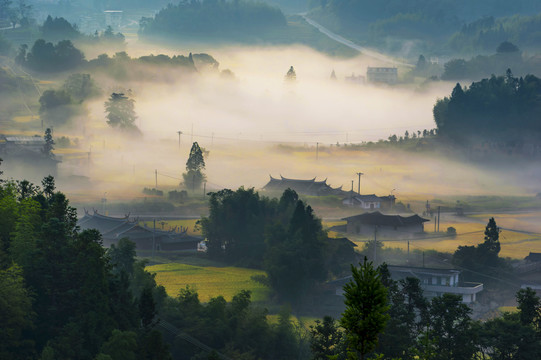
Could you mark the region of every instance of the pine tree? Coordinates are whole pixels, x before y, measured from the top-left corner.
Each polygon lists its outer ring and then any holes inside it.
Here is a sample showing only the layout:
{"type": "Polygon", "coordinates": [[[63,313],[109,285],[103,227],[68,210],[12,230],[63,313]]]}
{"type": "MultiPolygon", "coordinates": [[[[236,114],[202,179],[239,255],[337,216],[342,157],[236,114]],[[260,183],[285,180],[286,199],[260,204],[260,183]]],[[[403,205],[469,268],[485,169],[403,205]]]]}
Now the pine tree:
{"type": "Polygon", "coordinates": [[[357,353],[363,360],[367,354],[374,350],[378,342],[378,335],[384,330],[389,317],[388,312],[389,308],[388,304],[387,291],[381,280],[379,272],[373,267],[372,262],[368,262],[366,258],[358,269],[352,265],[352,280],[344,286],[344,292],[346,308],[340,320],[341,326],[345,329],[348,342],[348,349],[349,357],[353,359],[358,358],[357,353]]]}
{"type": "Polygon", "coordinates": [[[186,173],[183,173],[184,183],[185,187],[194,190],[199,188],[206,178],[205,174],[201,171],[205,169],[205,163],[202,149],[200,147],[197,142],[194,142],[190,151],[189,157],[186,163],[186,173]]]}
{"type": "Polygon", "coordinates": [[[45,143],[42,150],[43,154],[47,156],[51,156],[52,154],[52,150],[54,150],[54,145],[55,143],[52,136],[52,132],[50,128],[46,128],[44,136],[45,143]]]}

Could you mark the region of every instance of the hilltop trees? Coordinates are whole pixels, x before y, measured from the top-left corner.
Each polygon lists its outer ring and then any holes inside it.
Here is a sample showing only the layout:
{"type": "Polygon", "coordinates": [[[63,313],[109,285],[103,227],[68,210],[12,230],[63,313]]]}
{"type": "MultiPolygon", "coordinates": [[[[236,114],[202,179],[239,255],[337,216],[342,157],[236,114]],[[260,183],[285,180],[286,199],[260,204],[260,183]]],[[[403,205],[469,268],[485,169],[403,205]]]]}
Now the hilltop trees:
{"type": "Polygon", "coordinates": [[[287,22],[283,13],[277,7],[272,7],[265,3],[248,1],[207,1],[194,0],[190,1],[182,1],[177,5],[170,5],[158,12],[154,18],[143,18],[140,23],[140,34],[148,36],[162,35],[171,36],[197,36],[202,37],[211,36],[215,38],[237,37],[243,39],[263,33],[269,29],[286,26],[287,22]]]}
{"type": "Polygon", "coordinates": [[[523,78],[515,78],[509,69],[506,76],[496,76],[473,83],[467,88],[457,84],[453,90],[451,96],[437,101],[433,109],[434,118],[438,128],[438,134],[453,141],[463,143],[477,143],[481,140],[488,140],[494,143],[511,144],[515,141],[522,145],[525,139],[536,142],[541,130],[537,115],[541,108],[541,80],[533,75],[528,75],[523,78]]]}
{"type": "Polygon", "coordinates": [[[182,174],[184,180],[184,184],[186,188],[191,188],[192,190],[199,189],[204,181],[207,179],[203,171],[205,168],[205,163],[204,159],[203,152],[198,143],[194,142],[192,145],[188,159],[186,163],[186,172],[182,174]]]}
{"type": "Polygon", "coordinates": [[[52,42],[47,42],[43,39],[37,39],[31,49],[30,52],[26,53],[26,45],[21,46],[18,54],[16,60],[19,64],[36,71],[49,72],[66,71],[78,67],[84,63],[84,55],[80,50],[76,48],[70,40],[65,40],[59,41],[55,46],[52,42]]]}

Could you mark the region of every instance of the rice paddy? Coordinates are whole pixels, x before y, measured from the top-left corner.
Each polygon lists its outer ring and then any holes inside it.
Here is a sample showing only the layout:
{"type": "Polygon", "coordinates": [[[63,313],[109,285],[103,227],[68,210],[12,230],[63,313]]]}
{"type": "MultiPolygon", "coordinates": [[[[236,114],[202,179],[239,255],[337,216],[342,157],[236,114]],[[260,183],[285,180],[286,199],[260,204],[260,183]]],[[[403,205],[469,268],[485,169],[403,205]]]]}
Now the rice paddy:
{"type": "Polygon", "coordinates": [[[266,300],[269,295],[270,291],[267,287],[251,279],[253,275],[265,275],[265,271],[234,267],[205,267],[174,263],[164,264],[149,266],[145,269],[152,273],[156,273],[156,280],[158,284],[164,286],[168,294],[173,297],[177,297],[180,290],[188,286],[194,286],[198,292],[200,301],[207,302],[212,298],[221,295],[228,301],[242,290],[250,290],[252,293],[252,301],[257,302],[266,300]]]}

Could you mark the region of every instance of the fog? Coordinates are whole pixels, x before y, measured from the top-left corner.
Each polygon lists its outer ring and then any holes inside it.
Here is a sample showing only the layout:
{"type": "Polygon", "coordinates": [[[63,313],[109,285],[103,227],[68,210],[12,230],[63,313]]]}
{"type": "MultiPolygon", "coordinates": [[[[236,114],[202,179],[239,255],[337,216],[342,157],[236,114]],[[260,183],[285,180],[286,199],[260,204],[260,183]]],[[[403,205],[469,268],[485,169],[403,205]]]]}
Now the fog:
{"type": "MultiPolygon", "coordinates": [[[[88,104],[89,115],[82,130],[81,147],[91,153],[74,161],[67,157],[60,167],[61,175],[80,175],[89,177],[95,188],[78,191],[76,184],[66,184],[72,196],[97,197],[106,191],[110,198],[131,198],[141,195],[142,187],[155,187],[157,170],[158,189],[176,188],[181,180],[192,141],[196,141],[209,152],[206,159],[207,189],[234,188],[241,186],[261,188],[269,179],[268,175],[295,178],[328,178],[328,183],[349,190],[353,179],[357,188],[356,172],[363,171],[362,193],[388,194],[395,188],[394,194],[403,199],[441,195],[488,194],[525,194],[535,191],[536,183],[511,185],[516,182],[512,174],[502,175],[495,170],[489,170],[432,154],[347,150],[342,144],[386,139],[389,135],[435,128],[431,110],[437,99],[449,95],[454,84],[442,82],[426,84],[400,85],[393,87],[345,83],[344,77],[352,74],[365,75],[367,66],[385,66],[375,60],[361,56],[351,59],[331,58],[304,47],[238,47],[170,49],[131,43],[127,51],[131,57],[162,53],[172,55],[204,52],[213,56],[220,64],[220,70],[229,69],[235,74],[234,79],[224,79],[218,71],[206,69],[191,77],[181,76],[173,72],[157,74],[155,82],[146,81],[121,83],[99,76],[96,81],[104,90],[104,96],[88,104]],[[106,126],[103,102],[111,91],[122,88],[131,89],[138,118],[136,123],[144,137],[135,139],[106,126]],[[283,79],[290,66],[294,66],[298,79],[293,83],[288,83],[283,79]],[[332,69],[336,72],[337,81],[329,80],[332,69]],[[182,131],[179,148],[178,131],[182,131]]],[[[80,129],[71,134],[81,136],[80,129]]]]}

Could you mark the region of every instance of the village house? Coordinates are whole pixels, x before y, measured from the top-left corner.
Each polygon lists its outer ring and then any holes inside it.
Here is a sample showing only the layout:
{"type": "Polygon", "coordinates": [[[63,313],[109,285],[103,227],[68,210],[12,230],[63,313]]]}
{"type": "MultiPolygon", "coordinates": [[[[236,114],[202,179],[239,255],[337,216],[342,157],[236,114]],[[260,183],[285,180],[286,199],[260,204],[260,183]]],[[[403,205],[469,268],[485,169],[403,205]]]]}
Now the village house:
{"type": "Polygon", "coordinates": [[[389,265],[388,268],[392,279],[398,281],[410,277],[418,278],[424,295],[428,299],[446,294],[453,294],[462,296],[462,302],[467,304],[476,302],[476,295],[483,290],[483,283],[461,282],[459,276],[461,271],[454,269],[442,269],[400,266],[393,266],[389,265]]]}
{"type": "Polygon", "coordinates": [[[342,195],[346,192],[342,191],[342,186],[337,188],[333,188],[326,183],[327,180],[321,181],[316,181],[316,178],[306,180],[290,179],[280,176],[280,179],[270,176],[270,180],[263,188],[264,190],[269,191],[283,192],[285,190],[289,188],[302,195],[318,196],[337,195],[342,195]]]}
{"type": "Polygon", "coordinates": [[[127,238],[135,243],[137,250],[175,251],[185,251],[189,252],[198,250],[203,239],[204,238],[187,235],[187,228],[180,232],[159,230],[138,225],[137,220],[130,220],[128,216],[121,218],[111,217],[102,215],[95,211],[91,214],[85,210],[85,215],[77,223],[81,230],[94,229],[98,230],[102,234],[103,244],[106,248],[116,243],[122,238],[127,238]]]}
{"type": "Polygon", "coordinates": [[[387,84],[392,85],[396,84],[398,80],[398,69],[394,67],[367,67],[367,79],[369,83],[383,83],[387,84]]]}
{"type": "Polygon", "coordinates": [[[353,207],[357,207],[368,210],[376,210],[381,209],[390,210],[393,208],[396,199],[394,195],[385,196],[381,197],[374,194],[365,195],[361,195],[354,193],[350,192],[350,195],[342,200],[342,205],[347,205],[353,207]]]}
{"type": "Polygon", "coordinates": [[[61,157],[51,154],[47,155],[43,153],[45,142],[44,138],[40,136],[18,136],[4,135],[0,134],[0,156],[4,161],[3,165],[7,171],[15,178],[19,177],[34,181],[38,181],[42,178],[48,175],[56,176],[59,162],[61,164],[61,157]]]}
{"type": "MultiPolygon", "coordinates": [[[[418,267],[387,265],[388,269],[393,280],[398,281],[409,277],[419,279],[421,287],[423,291],[423,296],[429,299],[446,294],[453,294],[461,296],[463,303],[470,304],[477,301],[477,294],[481,292],[484,288],[482,283],[464,282],[460,281],[460,271],[455,269],[442,269],[418,267]]],[[[343,296],[343,286],[353,278],[350,276],[328,283],[336,288],[336,295],[343,296]]]]}
{"type": "Polygon", "coordinates": [[[341,219],[346,221],[346,232],[349,233],[367,236],[373,236],[377,232],[378,236],[391,237],[393,238],[408,237],[415,233],[424,233],[424,222],[428,222],[429,220],[416,215],[405,217],[398,215],[385,215],[377,211],[375,212],[365,213],[341,219]]]}

